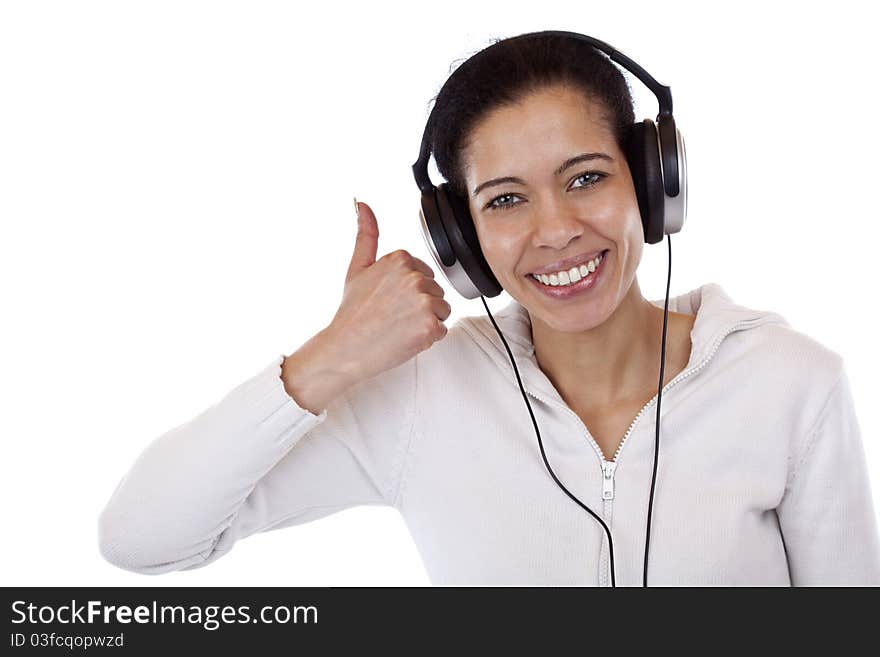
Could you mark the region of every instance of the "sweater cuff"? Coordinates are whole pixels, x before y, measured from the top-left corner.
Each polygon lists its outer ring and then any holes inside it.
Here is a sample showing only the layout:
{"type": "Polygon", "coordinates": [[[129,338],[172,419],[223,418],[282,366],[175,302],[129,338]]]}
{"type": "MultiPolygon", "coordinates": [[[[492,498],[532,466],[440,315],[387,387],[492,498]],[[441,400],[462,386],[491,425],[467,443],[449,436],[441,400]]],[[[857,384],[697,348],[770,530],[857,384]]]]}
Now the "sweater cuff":
{"type": "Polygon", "coordinates": [[[279,441],[284,441],[291,437],[303,435],[326,419],[327,413],[326,408],[318,415],[299,406],[293,398],[286,392],[281,375],[281,366],[285,358],[284,354],[274,358],[271,363],[242,385],[242,394],[247,405],[251,409],[261,431],[276,436],[279,441]]]}

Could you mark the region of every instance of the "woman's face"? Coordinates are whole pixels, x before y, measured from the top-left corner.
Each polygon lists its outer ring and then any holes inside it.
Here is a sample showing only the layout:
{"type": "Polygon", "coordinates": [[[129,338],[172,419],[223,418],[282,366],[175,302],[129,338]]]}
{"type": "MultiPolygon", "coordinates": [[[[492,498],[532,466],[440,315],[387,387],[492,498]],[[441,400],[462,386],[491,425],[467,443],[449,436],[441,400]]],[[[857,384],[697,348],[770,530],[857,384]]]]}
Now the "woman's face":
{"type": "Polygon", "coordinates": [[[535,317],[558,331],[586,331],[604,322],[620,304],[630,288],[642,256],[644,238],[638,205],[629,167],[597,105],[575,89],[562,86],[554,86],[532,94],[517,105],[500,108],[485,116],[471,132],[462,155],[469,205],[484,256],[502,287],[535,317]],[[571,271],[571,267],[558,267],[555,263],[575,256],[580,263],[607,249],[593,285],[563,298],[564,287],[545,287],[530,274],[548,269],[571,271]],[[573,163],[562,171],[556,172],[571,158],[587,153],[601,155],[573,163]],[[487,181],[510,177],[520,179],[484,186],[487,181]]]}

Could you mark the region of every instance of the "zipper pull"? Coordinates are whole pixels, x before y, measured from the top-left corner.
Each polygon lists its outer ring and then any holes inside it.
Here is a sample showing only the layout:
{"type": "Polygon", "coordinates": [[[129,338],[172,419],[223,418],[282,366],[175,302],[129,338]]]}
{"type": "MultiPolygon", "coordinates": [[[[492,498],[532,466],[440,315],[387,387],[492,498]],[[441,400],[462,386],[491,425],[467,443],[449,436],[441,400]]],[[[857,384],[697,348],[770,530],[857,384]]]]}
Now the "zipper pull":
{"type": "Polygon", "coordinates": [[[616,462],[603,461],[602,467],[603,473],[603,485],[602,496],[603,500],[611,500],[614,496],[614,474],[616,467],[616,462]]]}

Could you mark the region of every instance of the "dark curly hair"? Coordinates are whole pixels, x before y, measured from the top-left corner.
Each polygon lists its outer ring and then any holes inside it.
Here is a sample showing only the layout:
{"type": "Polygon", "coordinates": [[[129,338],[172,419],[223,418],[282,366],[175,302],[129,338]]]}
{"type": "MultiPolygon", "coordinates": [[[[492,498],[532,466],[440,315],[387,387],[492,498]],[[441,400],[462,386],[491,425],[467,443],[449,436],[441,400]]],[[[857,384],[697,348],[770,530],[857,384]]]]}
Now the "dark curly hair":
{"type": "Polygon", "coordinates": [[[581,90],[587,98],[596,99],[604,110],[602,116],[609,126],[621,151],[625,153],[629,129],[635,120],[631,91],[624,75],[608,57],[584,41],[558,35],[528,33],[495,41],[469,58],[455,70],[436,96],[428,121],[432,152],[438,169],[452,191],[463,199],[468,199],[461,156],[469,134],[479,120],[494,109],[518,103],[531,93],[556,84],[562,84],[581,90]]]}

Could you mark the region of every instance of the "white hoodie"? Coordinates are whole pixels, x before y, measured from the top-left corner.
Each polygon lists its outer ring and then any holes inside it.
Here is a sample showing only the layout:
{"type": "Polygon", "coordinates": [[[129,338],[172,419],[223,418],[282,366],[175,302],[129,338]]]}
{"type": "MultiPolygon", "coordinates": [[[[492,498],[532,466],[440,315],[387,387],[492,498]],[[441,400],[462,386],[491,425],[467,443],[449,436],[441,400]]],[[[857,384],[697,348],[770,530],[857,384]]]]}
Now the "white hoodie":
{"type": "MultiPolygon", "coordinates": [[[[533,426],[505,349],[487,316],[460,318],[443,339],[408,362],[350,388],[317,416],[301,408],[286,392],[280,377],[283,354],[198,416],[149,443],[117,487],[98,521],[101,555],[121,568],[150,575],[205,566],[229,551],[237,540],[255,533],[304,523],[356,505],[389,504],[401,512],[434,584],[611,586],[608,541],[600,524],[558,488],[543,463],[533,426]]],[[[863,445],[843,360],[837,353],[792,328],[779,314],[736,306],[717,284],[709,283],[669,301],[669,311],[696,314],[689,365],[663,389],[658,463],[650,541],[648,586],[880,585],[880,542],[863,445]]],[[[579,417],[570,409],[535,361],[528,311],[514,300],[495,317],[515,356],[553,471],[570,491],[606,522],[612,533],[617,586],[641,586],[655,436],[656,394],[635,418],[612,463],[607,461],[579,417]]]]}

